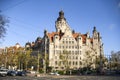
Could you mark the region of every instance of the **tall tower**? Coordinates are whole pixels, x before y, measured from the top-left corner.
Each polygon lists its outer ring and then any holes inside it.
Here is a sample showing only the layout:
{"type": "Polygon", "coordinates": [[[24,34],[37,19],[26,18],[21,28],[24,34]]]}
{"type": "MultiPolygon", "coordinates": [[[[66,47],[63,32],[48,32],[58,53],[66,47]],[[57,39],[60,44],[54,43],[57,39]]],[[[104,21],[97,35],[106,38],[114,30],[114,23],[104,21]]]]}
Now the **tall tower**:
{"type": "Polygon", "coordinates": [[[93,45],[96,49],[97,48],[99,44],[98,43],[98,33],[96,29],[96,27],[94,27],[93,30],[93,37],[92,35],[93,39],[93,45]]]}
{"type": "Polygon", "coordinates": [[[60,32],[60,31],[64,33],[66,30],[70,30],[71,32],[71,30],[64,16],[64,12],[61,10],[59,13],[59,18],[58,16],[56,23],[55,21],[56,32],[60,32]]]}
{"type": "Polygon", "coordinates": [[[93,32],[93,48],[96,50],[98,55],[102,54],[103,55],[104,54],[103,49],[103,47],[101,37],[99,32],[97,32],[96,27],[94,27],[93,32]]]}

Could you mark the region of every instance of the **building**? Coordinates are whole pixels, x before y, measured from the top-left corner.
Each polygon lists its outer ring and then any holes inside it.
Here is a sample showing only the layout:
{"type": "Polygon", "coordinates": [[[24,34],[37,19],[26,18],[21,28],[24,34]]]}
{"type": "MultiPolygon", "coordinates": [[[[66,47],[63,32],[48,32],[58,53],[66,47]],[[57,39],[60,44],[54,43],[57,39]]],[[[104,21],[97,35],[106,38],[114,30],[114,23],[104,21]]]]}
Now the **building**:
{"type": "Polygon", "coordinates": [[[67,22],[66,18],[64,17],[64,13],[65,12],[61,11],[59,13],[59,16],[55,22],[55,24],[56,32],[50,32],[52,33],[47,32],[47,30],[44,31],[44,37],[42,39],[41,43],[42,47],[41,50],[44,54],[48,54],[49,56],[49,66],[51,66],[53,70],[63,70],[67,68],[72,69],[76,69],[86,67],[92,62],[94,64],[90,65],[93,68],[95,68],[95,59],[103,55],[103,47],[100,34],[96,29],[96,27],[93,28],[93,34],[91,37],[89,32],[88,32],[85,34],[77,33],[71,29],[68,23],[67,22]],[[64,56],[64,59],[61,59],[60,56],[64,56]],[[89,59],[90,55],[93,58],[89,59]],[[63,54],[66,53],[68,54],[63,54]],[[86,54],[87,53],[89,54],[86,54]]]}

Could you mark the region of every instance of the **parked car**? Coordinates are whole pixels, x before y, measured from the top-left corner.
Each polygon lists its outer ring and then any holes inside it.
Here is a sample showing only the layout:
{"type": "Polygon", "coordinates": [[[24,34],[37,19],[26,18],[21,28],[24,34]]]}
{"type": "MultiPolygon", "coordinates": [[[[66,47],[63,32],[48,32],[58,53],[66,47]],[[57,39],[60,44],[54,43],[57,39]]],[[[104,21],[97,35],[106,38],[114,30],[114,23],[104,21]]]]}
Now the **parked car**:
{"type": "Polygon", "coordinates": [[[59,76],[60,74],[56,72],[55,75],[59,76]]]}
{"type": "Polygon", "coordinates": [[[87,75],[92,73],[92,71],[88,70],[83,74],[86,74],[87,75]]]}
{"type": "Polygon", "coordinates": [[[12,76],[16,76],[17,75],[17,71],[11,70],[7,72],[7,75],[12,76]]]}
{"type": "Polygon", "coordinates": [[[17,74],[19,76],[26,76],[26,72],[24,71],[18,71],[17,74]]]}
{"type": "Polygon", "coordinates": [[[7,71],[9,70],[6,69],[0,69],[0,76],[6,76],[7,75],[7,71]]]}
{"type": "Polygon", "coordinates": [[[51,72],[50,75],[58,75],[56,76],[61,75],[56,72],[51,72]]]}

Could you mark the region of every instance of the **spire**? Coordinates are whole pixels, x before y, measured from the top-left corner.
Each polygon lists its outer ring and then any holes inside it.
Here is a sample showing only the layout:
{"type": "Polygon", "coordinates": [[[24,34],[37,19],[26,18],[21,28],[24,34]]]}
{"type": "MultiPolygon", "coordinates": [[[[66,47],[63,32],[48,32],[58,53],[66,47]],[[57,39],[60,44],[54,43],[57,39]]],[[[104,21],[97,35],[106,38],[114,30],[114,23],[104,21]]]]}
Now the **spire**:
{"type": "Polygon", "coordinates": [[[61,10],[59,13],[59,17],[62,18],[64,18],[64,12],[61,10]]]}
{"type": "Polygon", "coordinates": [[[47,34],[47,30],[45,28],[44,33],[45,37],[47,34]]]}
{"type": "Polygon", "coordinates": [[[96,27],[94,25],[93,32],[93,33],[96,32],[96,27]]]}
{"type": "Polygon", "coordinates": [[[59,16],[57,20],[58,21],[59,21],[63,19],[66,20],[64,17],[64,12],[62,10],[59,12],[59,16]]]}

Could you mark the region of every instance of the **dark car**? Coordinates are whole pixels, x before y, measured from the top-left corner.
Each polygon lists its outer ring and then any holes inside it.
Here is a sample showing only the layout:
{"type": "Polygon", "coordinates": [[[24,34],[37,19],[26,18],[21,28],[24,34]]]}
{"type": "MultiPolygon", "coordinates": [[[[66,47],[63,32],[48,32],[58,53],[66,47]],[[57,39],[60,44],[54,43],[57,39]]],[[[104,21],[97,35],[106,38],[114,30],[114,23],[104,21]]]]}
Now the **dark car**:
{"type": "Polygon", "coordinates": [[[18,71],[17,74],[19,76],[26,76],[26,72],[24,71],[18,71]]]}
{"type": "Polygon", "coordinates": [[[10,70],[12,71],[8,71],[7,74],[7,75],[12,76],[16,76],[17,75],[17,71],[10,70]]]}

